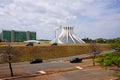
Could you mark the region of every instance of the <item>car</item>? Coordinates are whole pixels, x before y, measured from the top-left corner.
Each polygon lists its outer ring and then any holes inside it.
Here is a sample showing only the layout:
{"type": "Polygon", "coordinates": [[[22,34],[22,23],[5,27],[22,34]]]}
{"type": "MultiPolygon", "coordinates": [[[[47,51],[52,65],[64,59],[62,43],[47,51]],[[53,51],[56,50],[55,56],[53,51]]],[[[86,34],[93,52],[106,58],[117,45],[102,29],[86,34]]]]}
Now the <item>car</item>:
{"type": "Polygon", "coordinates": [[[35,44],[31,43],[27,43],[29,44],[26,44],[26,46],[33,46],[35,44]]]}
{"type": "Polygon", "coordinates": [[[53,44],[50,45],[52,46],[57,46],[58,44],[57,43],[53,43],[53,44]]]}
{"type": "Polygon", "coordinates": [[[72,58],[71,60],[70,58],[70,63],[77,63],[82,62],[82,58],[72,58]]]}
{"type": "Polygon", "coordinates": [[[120,50],[118,47],[114,48],[114,50],[118,52],[119,50],[120,52],[120,50]]]}
{"type": "Polygon", "coordinates": [[[30,64],[41,63],[44,61],[41,59],[34,59],[30,61],[30,64]]]}

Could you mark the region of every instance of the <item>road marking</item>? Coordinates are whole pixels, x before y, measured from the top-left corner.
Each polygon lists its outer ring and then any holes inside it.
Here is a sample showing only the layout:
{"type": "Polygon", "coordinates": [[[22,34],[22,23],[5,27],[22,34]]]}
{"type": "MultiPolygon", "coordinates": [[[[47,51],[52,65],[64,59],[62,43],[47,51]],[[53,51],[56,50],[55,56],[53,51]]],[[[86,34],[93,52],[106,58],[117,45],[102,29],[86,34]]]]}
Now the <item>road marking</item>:
{"type": "Polygon", "coordinates": [[[77,66],[76,67],[76,68],[81,70],[82,69],[84,68],[77,66]]]}
{"type": "Polygon", "coordinates": [[[44,71],[37,71],[37,72],[42,74],[46,74],[46,72],[44,71]]]}

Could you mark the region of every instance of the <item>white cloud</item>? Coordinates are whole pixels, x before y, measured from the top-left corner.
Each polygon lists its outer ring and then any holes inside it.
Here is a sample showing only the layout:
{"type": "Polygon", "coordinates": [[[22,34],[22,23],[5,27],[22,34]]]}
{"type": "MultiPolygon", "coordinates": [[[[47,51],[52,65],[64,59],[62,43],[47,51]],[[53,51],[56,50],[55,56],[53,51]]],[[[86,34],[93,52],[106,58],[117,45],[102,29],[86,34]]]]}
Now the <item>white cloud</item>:
{"type": "Polygon", "coordinates": [[[82,37],[92,37],[90,38],[100,37],[104,36],[106,38],[113,37],[117,37],[120,35],[117,35],[119,31],[118,28],[120,25],[119,20],[120,22],[120,11],[119,13],[120,8],[118,6],[117,8],[112,5],[117,0],[110,0],[109,2],[104,0],[0,0],[0,29],[6,29],[25,30],[29,30],[36,31],[38,35],[38,38],[45,38],[52,39],[54,35],[53,27],[55,27],[55,25],[64,24],[68,24],[75,25],[75,33],[77,33],[80,37],[82,33],[82,37]],[[110,36],[105,36],[103,33],[107,34],[112,33],[113,35],[113,31],[111,30],[116,30],[117,32],[117,34],[110,36]],[[94,34],[96,33],[100,35],[98,35],[94,34]]]}

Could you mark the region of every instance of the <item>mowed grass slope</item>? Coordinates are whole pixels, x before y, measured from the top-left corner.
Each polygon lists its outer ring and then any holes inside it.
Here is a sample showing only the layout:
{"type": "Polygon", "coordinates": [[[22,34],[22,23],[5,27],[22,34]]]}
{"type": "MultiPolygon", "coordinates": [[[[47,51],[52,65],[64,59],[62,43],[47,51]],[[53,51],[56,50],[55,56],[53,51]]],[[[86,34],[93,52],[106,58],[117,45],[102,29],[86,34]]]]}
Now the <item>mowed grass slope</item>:
{"type": "MultiPolygon", "coordinates": [[[[13,54],[12,58],[13,62],[29,61],[30,60],[34,58],[40,58],[45,60],[48,59],[58,58],[72,56],[83,54],[92,52],[92,51],[89,44],[82,45],[78,44],[79,45],[64,45],[52,46],[48,45],[47,47],[47,45],[43,46],[37,46],[39,45],[35,46],[12,46],[11,50],[12,56],[13,54]]],[[[101,51],[108,50],[112,48],[107,44],[98,44],[96,45],[100,52],[101,51]]],[[[0,46],[0,53],[2,53],[6,54],[7,48],[7,46],[0,46]]],[[[6,62],[6,58],[4,61],[6,62]]]]}

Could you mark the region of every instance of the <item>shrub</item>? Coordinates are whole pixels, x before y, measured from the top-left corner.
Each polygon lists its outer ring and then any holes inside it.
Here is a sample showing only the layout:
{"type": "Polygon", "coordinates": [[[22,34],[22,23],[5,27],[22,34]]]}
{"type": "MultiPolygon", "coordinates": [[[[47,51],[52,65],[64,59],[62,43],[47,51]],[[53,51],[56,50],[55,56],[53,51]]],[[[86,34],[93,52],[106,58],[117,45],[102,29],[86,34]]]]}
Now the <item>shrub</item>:
{"type": "Polygon", "coordinates": [[[118,67],[120,67],[120,52],[115,52],[106,54],[101,58],[97,58],[96,61],[97,62],[104,66],[109,66],[114,65],[118,67]]]}
{"type": "Polygon", "coordinates": [[[111,43],[112,48],[117,49],[119,52],[120,50],[120,38],[117,38],[113,40],[115,41],[112,45],[111,43]]]}
{"type": "Polygon", "coordinates": [[[120,52],[115,52],[106,54],[101,58],[97,58],[96,61],[96,62],[100,63],[103,68],[106,69],[107,69],[107,67],[112,65],[117,66],[117,69],[113,70],[116,72],[113,74],[113,76],[120,77],[120,69],[119,71],[120,63],[120,52]]]}

